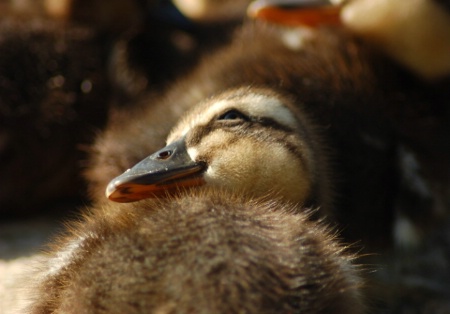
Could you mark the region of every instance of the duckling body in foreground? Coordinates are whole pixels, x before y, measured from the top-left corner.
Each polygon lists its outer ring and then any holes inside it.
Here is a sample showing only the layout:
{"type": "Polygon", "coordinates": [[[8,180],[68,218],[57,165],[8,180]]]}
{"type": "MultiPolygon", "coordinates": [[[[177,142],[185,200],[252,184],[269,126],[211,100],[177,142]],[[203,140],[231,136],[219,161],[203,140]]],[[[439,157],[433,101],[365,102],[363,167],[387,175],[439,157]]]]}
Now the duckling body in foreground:
{"type": "Polygon", "coordinates": [[[277,200],[251,199],[219,190],[204,190],[178,194],[165,199],[147,200],[130,204],[111,203],[87,216],[83,222],[73,225],[70,234],[63,238],[41,266],[38,288],[34,290],[35,300],[29,309],[29,313],[284,313],[362,313],[362,303],[359,290],[361,285],[356,267],[352,265],[352,259],[323,226],[309,221],[308,216],[291,206],[277,200]]]}

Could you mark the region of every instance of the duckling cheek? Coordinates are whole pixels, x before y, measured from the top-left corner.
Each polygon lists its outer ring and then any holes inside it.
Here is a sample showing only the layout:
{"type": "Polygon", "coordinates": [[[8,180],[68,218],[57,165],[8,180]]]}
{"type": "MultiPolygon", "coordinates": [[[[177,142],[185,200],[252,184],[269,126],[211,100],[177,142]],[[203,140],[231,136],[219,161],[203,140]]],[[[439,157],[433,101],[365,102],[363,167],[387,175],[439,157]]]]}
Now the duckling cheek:
{"type": "Polygon", "coordinates": [[[266,143],[256,142],[253,140],[243,138],[223,150],[217,152],[212,158],[205,176],[205,180],[208,185],[220,186],[241,193],[246,193],[257,196],[262,196],[270,193],[274,193],[292,202],[301,203],[307,198],[310,192],[310,179],[302,163],[290,154],[282,144],[266,143]]]}
{"type": "Polygon", "coordinates": [[[281,144],[271,148],[271,154],[267,164],[267,185],[274,191],[287,200],[297,203],[304,203],[311,193],[311,178],[307,168],[299,158],[287,150],[284,146],[281,144]]]}
{"type": "Polygon", "coordinates": [[[234,138],[232,141],[228,141],[226,146],[220,147],[216,146],[210,158],[208,165],[208,169],[205,175],[205,180],[207,184],[215,185],[223,187],[241,192],[244,190],[253,194],[261,194],[261,170],[265,168],[265,160],[262,160],[254,144],[250,139],[242,138],[238,140],[234,138]]]}

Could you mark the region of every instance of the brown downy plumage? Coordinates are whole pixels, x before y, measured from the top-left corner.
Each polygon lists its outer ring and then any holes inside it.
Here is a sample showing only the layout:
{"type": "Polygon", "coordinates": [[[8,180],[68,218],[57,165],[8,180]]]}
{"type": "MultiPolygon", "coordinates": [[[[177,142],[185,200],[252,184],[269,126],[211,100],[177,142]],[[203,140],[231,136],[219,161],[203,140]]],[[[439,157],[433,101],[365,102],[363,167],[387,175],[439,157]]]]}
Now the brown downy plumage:
{"type": "Polygon", "coordinates": [[[351,264],[353,259],[324,226],[309,221],[308,216],[292,206],[274,199],[251,199],[216,189],[179,194],[163,199],[149,200],[124,205],[113,203],[97,208],[80,222],[71,225],[69,234],[58,241],[40,266],[41,270],[35,278],[38,283],[33,292],[33,301],[28,309],[29,313],[257,313],[363,313],[359,270],[351,264]]]}
{"type": "Polygon", "coordinates": [[[32,19],[26,22],[13,18],[0,19],[0,183],[0,217],[11,216],[27,213],[39,212],[43,206],[51,207],[54,202],[80,196],[84,185],[80,176],[80,160],[85,158],[86,154],[81,150],[81,146],[90,144],[97,129],[102,127],[106,122],[110,89],[107,79],[104,42],[97,32],[83,27],[70,26],[54,21],[39,19],[32,19]]]}

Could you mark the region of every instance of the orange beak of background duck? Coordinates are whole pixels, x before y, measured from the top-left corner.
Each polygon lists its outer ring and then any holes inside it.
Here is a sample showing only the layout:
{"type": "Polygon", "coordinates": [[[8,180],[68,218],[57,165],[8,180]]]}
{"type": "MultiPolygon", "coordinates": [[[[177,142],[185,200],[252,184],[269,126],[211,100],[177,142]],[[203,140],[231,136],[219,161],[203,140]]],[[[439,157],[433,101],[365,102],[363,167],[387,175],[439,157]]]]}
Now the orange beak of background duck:
{"type": "Polygon", "coordinates": [[[187,152],[184,139],[182,139],[171,144],[144,159],[133,167],[111,181],[106,190],[106,195],[110,200],[118,202],[131,202],[140,200],[151,197],[165,196],[180,188],[196,186],[204,184],[203,173],[207,165],[203,162],[197,162],[193,161],[187,152]]]}
{"type": "Polygon", "coordinates": [[[340,7],[335,5],[330,4],[330,1],[324,0],[259,0],[254,2],[249,6],[248,15],[252,18],[289,26],[302,26],[317,27],[321,25],[340,25],[340,7]]]}

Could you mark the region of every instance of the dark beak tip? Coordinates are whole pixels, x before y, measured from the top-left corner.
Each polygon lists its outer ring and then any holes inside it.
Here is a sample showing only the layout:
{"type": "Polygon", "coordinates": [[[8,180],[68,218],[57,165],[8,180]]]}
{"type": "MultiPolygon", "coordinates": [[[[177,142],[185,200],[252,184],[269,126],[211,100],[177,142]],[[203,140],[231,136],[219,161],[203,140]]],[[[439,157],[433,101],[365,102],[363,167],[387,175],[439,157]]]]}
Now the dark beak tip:
{"type": "Polygon", "coordinates": [[[105,194],[108,199],[112,199],[118,196],[124,193],[122,193],[123,188],[120,188],[123,186],[124,182],[122,175],[118,177],[117,177],[109,182],[109,183],[106,188],[105,193],[105,194]]]}
{"type": "Polygon", "coordinates": [[[107,186],[105,192],[106,197],[109,199],[111,199],[111,197],[116,191],[117,193],[117,188],[115,182],[115,180],[112,180],[107,186]]]}

